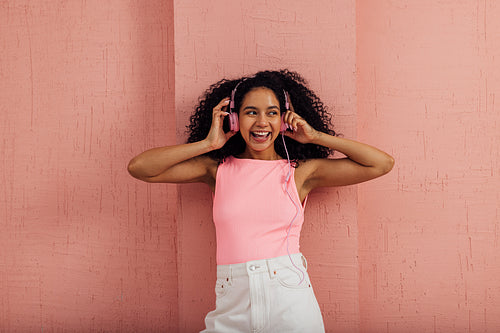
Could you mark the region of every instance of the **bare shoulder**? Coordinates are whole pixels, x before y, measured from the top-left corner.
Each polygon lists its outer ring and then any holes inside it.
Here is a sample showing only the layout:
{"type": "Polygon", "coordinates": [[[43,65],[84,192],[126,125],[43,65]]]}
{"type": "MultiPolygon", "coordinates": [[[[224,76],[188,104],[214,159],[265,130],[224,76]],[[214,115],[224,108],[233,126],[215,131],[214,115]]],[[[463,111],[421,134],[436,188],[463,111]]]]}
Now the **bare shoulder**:
{"type": "Polygon", "coordinates": [[[306,160],[302,160],[298,162],[298,165],[295,171],[295,177],[297,181],[299,179],[305,181],[314,171],[317,167],[317,160],[315,159],[310,159],[306,160]]]}
{"type": "Polygon", "coordinates": [[[202,163],[206,168],[207,172],[207,176],[209,179],[209,186],[212,181],[215,186],[215,184],[216,176],[219,163],[218,161],[208,156],[200,156],[196,158],[199,159],[199,163],[202,163]]]}
{"type": "Polygon", "coordinates": [[[371,166],[366,166],[356,162],[348,158],[339,158],[335,159],[327,158],[315,159],[307,160],[303,165],[303,170],[298,172],[298,177],[306,191],[310,191],[315,188],[322,187],[343,186],[356,184],[370,180],[381,176],[388,172],[391,168],[378,168],[371,166]]]}
{"type": "Polygon", "coordinates": [[[298,166],[295,170],[295,181],[298,193],[302,202],[312,189],[310,180],[318,166],[318,159],[309,159],[307,160],[302,160],[298,162],[298,166]]]}
{"type": "Polygon", "coordinates": [[[201,181],[208,184],[210,187],[215,186],[215,182],[217,171],[218,165],[218,161],[210,157],[205,155],[194,157],[190,162],[198,167],[195,167],[200,170],[205,170],[202,174],[201,181]]]}
{"type": "Polygon", "coordinates": [[[347,173],[345,169],[351,167],[347,165],[353,163],[347,159],[315,158],[317,159],[311,159],[300,161],[295,173],[296,183],[300,195],[305,197],[309,192],[318,187],[345,185],[342,180],[346,173],[347,173]]]}

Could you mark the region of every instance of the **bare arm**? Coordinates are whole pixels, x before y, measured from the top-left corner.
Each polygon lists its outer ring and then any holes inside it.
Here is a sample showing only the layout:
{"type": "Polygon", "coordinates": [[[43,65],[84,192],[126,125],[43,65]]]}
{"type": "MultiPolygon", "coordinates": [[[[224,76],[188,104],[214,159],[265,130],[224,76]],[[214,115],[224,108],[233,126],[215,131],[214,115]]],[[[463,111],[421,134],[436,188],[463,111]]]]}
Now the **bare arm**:
{"type": "Polygon", "coordinates": [[[286,135],[302,143],[311,143],[327,147],[342,153],[348,157],[340,159],[317,159],[309,160],[303,164],[302,170],[299,174],[299,191],[302,200],[315,187],[331,186],[352,185],[373,179],[381,176],[389,172],[392,168],[394,164],[394,159],[386,153],[372,146],[352,140],[337,137],[324,133],[315,130],[302,118],[292,111],[288,111],[285,116],[285,120],[294,128],[294,132],[286,132],[286,135]]]}
{"type": "Polygon", "coordinates": [[[389,172],[392,168],[394,164],[394,159],[386,153],[372,146],[352,140],[332,136],[325,133],[318,132],[317,138],[310,143],[322,145],[340,152],[347,156],[347,158],[337,159],[319,159],[313,161],[311,171],[307,180],[311,189],[320,186],[336,186],[356,184],[370,180],[381,176],[389,172]]]}
{"type": "Polygon", "coordinates": [[[207,141],[203,140],[198,142],[186,144],[154,148],[146,151],[133,158],[129,163],[128,168],[129,173],[136,178],[148,182],[154,182],[177,183],[203,181],[208,174],[208,161],[204,158],[198,156],[211,150],[207,141]]]}
{"type": "Polygon", "coordinates": [[[214,108],[213,113],[211,129],[208,135],[204,140],[192,143],[154,148],[146,151],[136,156],[129,162],[128,169],[129,173],[136,178],[148,182],[182,183],[191,182],[204,182],[210,185],[214,182],[214,168],[216,168],[216,162],[210,158],[202,155],[213,150],[221,148],[225,143],[234,133],[224,133],[222,129],[222,120],[227,114],[224,110],[228,103],[228,99],[224,99],[214,108]]]}

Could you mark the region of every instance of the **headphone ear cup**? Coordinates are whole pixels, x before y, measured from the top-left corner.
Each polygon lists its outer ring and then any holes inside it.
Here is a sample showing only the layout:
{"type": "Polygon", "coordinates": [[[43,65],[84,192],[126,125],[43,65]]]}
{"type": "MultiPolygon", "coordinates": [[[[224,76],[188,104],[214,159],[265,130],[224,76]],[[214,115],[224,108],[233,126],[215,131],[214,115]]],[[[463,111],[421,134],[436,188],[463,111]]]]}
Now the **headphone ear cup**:
{"type": "Polygon", "coordinates": [[[229,124],[230,131],[236,132],[239,131],[239,127],[238,114],[234,112],[230,112],[228,116],[229,124]]]}
{"type": "Polygon", "coordinates": [[[281,125],[280,132],[284,132],[288,129],[290,129],[290,125],[284,121],[284,119],[285,113],[283,113],[281,117],[281,125]]]}

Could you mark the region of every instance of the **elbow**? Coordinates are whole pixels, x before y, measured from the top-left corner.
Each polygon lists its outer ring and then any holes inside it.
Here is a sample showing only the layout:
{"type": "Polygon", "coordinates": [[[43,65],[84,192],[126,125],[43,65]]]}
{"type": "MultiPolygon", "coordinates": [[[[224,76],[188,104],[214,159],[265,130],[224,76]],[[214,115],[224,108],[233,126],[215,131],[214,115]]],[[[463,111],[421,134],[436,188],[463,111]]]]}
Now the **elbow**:
{"type": "Polygon", "coordinates": [[[127,169],[128,173],[133,177],[139,179],[140,179],[140,174],[139,172],[140,168],[139,163],[136,158],[133,158],[128,164],[127,169]]]}
{"type": "Polygon", "coordinates": [[[372,167],[373,172],[373,178],[377,178],[389,173],[392,169],[395,163],[394,158],[388,155],[384,159],[379,161],[376,165],[372,167]]]}
{"type": "Polygon", "coordinates": [[[152,180],[152,176],[147,175],[145,172],[144,165],[142,161],[136,158],[133,158],[128,164],[127,169],[128,173],[133,177],[139,180],[146,182],[153,182],[152,180]]]}
{"type": "Polygon", "coordinates": [[[387,155],[387,157],[383,164],[382,168],[381,166],[382,175],[384,175],[390,172],[392,169],[395,163],[395,161],[393,157],[389,155],[387,155]]]}

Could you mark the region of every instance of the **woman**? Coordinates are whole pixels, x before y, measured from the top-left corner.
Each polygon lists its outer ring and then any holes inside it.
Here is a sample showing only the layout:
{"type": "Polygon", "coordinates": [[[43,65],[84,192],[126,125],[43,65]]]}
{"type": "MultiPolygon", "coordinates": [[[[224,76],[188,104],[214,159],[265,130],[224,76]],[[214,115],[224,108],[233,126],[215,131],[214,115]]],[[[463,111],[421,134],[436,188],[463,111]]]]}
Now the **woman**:
{"type": "Polygon", "coordinates": [[[235,80],[222,80],[208,89],[191,119],[188,143],[179,145],[155,148],[142,153],[131,160],[128,168],[131,175],[146,182],[184,183],[197,182],[206,183],[214,193],[213,214],[217,238],[217,258],[216,309],[205,317],[206,332],[324,332],[322,317],[307,272],[307,263],[299,249],[299,240],[308,193],[317,187],[349,185],[362,182],[384,175],[392,169],[394,161],[391,156],[371,146],[339,137],[328,127],[330,118],[318,97],[307,87],[302,77],[296,73],[285,70],[259,72],[253,76],[235,80]],[[338,159],[327,158],[334,149],[347,157],[338,159]]]}

